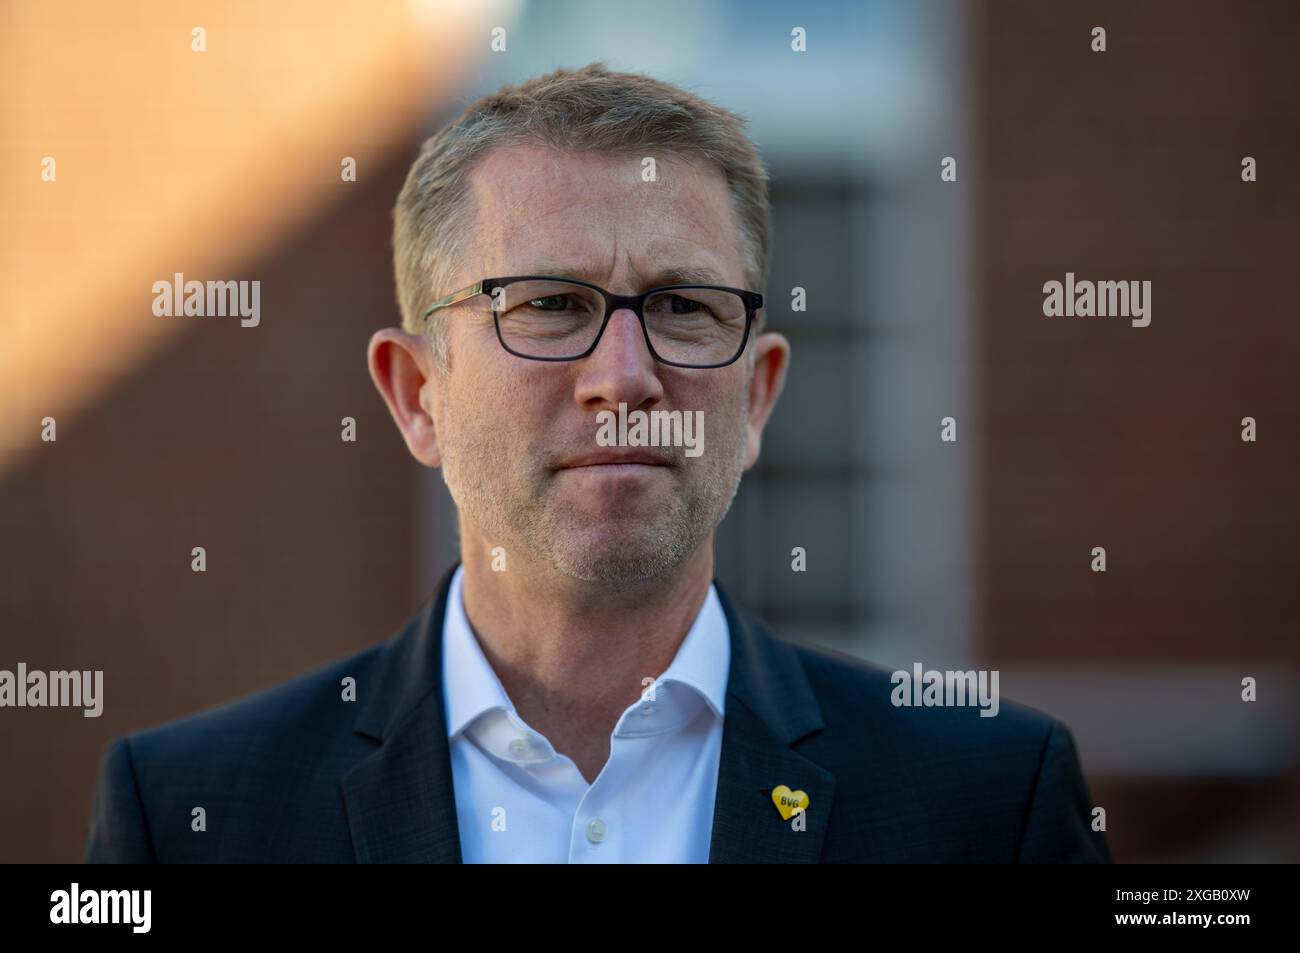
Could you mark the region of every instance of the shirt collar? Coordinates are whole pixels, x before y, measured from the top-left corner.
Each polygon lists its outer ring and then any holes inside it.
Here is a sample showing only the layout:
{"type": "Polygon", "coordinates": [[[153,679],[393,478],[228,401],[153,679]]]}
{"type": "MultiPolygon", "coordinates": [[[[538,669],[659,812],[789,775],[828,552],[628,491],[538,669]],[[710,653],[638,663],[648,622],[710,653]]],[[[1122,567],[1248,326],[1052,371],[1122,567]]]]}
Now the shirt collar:
{"type": "MultiPolygon", "coordinates": [[[[471,629],[464,608],[462,591],[463,565],[457,567],[450,586],[443,628],[443,657],[444,691],[449,739],[464,731],[488,752],[518,763],[541,762],[555,756],[546,740],[528,728],[518,714],[471,629]]],[[[644,736],[676,729],[696,717],[705,704],[716,719],[723,716],[730,661],[730,636],[726,618],[714,586],[710,585],[706,599],[668,669],[654,682],[653,700],[644,696],[624,713],[614,731],[617,736],[644,736]]]]}

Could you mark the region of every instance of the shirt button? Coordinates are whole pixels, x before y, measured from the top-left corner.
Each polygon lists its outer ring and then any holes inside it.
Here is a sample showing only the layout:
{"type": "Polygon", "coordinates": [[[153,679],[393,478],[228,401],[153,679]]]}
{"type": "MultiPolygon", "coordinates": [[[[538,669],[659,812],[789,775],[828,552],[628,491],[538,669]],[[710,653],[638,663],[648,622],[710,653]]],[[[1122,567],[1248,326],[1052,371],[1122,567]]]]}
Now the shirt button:
{"type": "Polygon", "coordinates": [[[656,709],[655,705],[651,704],[645,704],[640,710],[640,712],[643,717],[647,717],[653,715],[656,709]]]}
{"type": "Polygon", "coordinates": [[[530,752],[530,747],[528,741],[524,739],[514,739],[509,744],[508,749],[512,757],[519,758],[524,758],[529,756],[530,752]]]}
{"type": "Polygon", "coordinates": [[[592,819],[586,827],[586,833],[588,840],[594,843],[600,843],[605,840],[607,831],[605,823],[599,819],[592,819]]]}

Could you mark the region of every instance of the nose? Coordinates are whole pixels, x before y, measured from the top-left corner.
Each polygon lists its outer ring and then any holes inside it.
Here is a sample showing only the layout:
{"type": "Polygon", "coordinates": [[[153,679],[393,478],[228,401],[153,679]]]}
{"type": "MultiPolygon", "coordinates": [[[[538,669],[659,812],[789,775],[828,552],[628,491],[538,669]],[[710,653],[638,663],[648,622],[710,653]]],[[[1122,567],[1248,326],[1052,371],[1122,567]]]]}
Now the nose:
{"type": "Polygon", "coordinates": [[[579,369],[573,398],[585,411],[594,413],[607,409],[617,411],[619,403],[624,403],[631,409],[637,409],[648,403],[656,403],[663,398],[663,388],[657,374],[657,364],[650,352],[640,323],[634,311],[628,308],[621,308],[613,312],[594,351],[576,365],[579,369]]]}

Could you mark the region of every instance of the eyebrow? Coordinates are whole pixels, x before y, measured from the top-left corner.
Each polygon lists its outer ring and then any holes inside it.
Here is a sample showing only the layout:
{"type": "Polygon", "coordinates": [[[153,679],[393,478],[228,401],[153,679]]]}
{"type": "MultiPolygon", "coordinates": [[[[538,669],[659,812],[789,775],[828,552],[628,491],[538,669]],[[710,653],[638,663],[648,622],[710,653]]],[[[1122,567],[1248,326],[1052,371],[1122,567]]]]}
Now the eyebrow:
{"type": "MultiPolygon", "coordinates": [[[[665,285],[698,283],[703,284],[726,285],[727,283],[717,272],[707,267],[681,266],[672,266],[663,268],[651,278],[646,287],[656,287],[665,285]]],[[[573,267],[549,262],[539,262],[530,270],[519,273],[523,274],[575,278],[598,284],[592,270],[584,266],[573,267]]]]}

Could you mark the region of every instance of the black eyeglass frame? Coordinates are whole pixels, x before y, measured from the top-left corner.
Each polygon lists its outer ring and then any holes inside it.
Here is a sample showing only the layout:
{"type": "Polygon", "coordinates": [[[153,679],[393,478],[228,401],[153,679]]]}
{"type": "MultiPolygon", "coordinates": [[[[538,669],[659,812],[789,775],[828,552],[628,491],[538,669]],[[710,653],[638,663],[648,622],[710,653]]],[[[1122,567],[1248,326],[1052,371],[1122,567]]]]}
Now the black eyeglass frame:
{"type": "Polygon", "coordinates": [[[499,310],[491,308],[498,341],[508,353],[524,359],[553,362],[564,362],[582,359],[594,352],[614,311],[620,308],[631,308],[640,322],[647,348],[654,359],[663,364],[691,369],[709,369],[727,366],[737,361],[744,352],[757,311],[764,304],[761,293],[726,286],[703,284],[678,284],[655,287],[636,295],[616,295],[588,281],[560,276],[524,275],[482,279],[467,287],[438,299],[421,316],[425,323],[434,311],[453,305],[479,294],[490,294],[494,289],[525,280],[541,280],[565,282],[590,288],[603,296],[605,311],[601,326],[587,350],[573,357],[540,357],[515,351],[504,341],[499,322],[499,310]],[[746,322],[741,341],[735,354],[726,361],[708,365],[689,364],[668,360],[657,353],[651,341],[643,312],[643,304],[652,295],[666,291],[697,289],[731,292],[741,298],[746,308],[746,322]]]}

